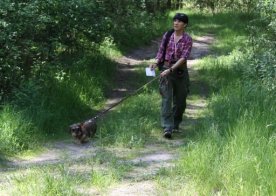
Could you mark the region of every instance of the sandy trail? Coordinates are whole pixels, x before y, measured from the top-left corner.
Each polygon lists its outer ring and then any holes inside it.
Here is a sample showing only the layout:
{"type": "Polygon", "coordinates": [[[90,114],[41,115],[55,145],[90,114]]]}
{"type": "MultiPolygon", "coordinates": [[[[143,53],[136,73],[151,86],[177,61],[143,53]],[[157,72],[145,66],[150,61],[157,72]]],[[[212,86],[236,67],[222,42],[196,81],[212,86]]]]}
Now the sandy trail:
{"type": "MultiPolygon", "coordinates": [[[[181,137],[172,140],[160,139],[158,143],[147,144],[144,149],[140,150],[139,156],[136,157],[129,161],[135,166],[133,170],[126,175],[121,183],[107,191],[107,195],[158,195],[156,185],[152,179],[160,169],[174,166],[174,162],[178,157],[177,148],[185,143],[185,139],[181,137]]],[[[84,145],[73,144],[71,139],[58,142],[46,144],[44,152],[34,157],[26,159],[20,159],[16,158],[12,159],[7,162],[7,167],[0,169],[0,178],[3,182],[8,171],[15,171],[19,169],[29,168],[33,166],[61,163],[70,161],[73,162],[77,160],[91,158],[96,154],[99,147],[95,146],[93,141],[84,145]]],[[[118,101],[131,91],[135,90],[126,81],[130,80],[135,72],[135,67],[139,66],[139,64],[146,63],[155,56],[160,39],[156,40],[153,40],[149,46],[136,49],[132,51],[127,55],[116,59],[118,63],[117,74],[115,78],[116,88],[112,89],[108,101],[107,99],[106,108],[118,101]]],[[[213,35],[205,35],[194,40],[192,52],[188,64],[191,81],[196,80],[197,72],[193,67],[199,60],[201,58],[209,54],[209,46],[213,43],[214,39],[213,35]]],[[[187,108],[185,113],[186,119],[184,123],[179,126],[185,130],[194,125],[197,121],[198,115],[206,106],[206,90],[202,88],[199,99],[191,101],[188,100],[187,108]]],[[[79,190],[84,194],[89,195],[94,194],[98,194],[96,190],[79,190]]],[[[114,153],[120,153],[122,149],[121,149],[114,153]]],[[[114,151],[115,150],[106,148],[106,150],[114,151]]],[[[185,134],[180,132],[175,134],[185,134]]],[[[199,82],[195,85],[201,85],[199,82]]]]}

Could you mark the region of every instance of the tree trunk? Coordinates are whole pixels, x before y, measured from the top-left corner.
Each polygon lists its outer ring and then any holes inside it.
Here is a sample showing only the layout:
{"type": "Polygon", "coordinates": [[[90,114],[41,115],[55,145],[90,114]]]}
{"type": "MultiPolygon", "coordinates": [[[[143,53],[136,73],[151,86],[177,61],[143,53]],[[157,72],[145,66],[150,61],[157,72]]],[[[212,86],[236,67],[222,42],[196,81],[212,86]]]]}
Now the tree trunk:
{"type": "Polygon", "coordinates": [[[145,0],[146,9],[148,13],[154,13],[154,7],[151,1],[149,0],[145,0]]]}
{"type": "Polygon", "coordinates": [[[176,3],[176,9],[180,9],[181,8],[180,3],[180,1],[183,2],[181,1],[183,0],[177,0],[176,3]]]}
{"type": "Polygon", "coordinates": [[[167,9],[171,9],[172,5],[172,4],[171,0],[167,0],[167,9]]]}
{"type": "Polygon", "coordinates": [[[157,0],[156,7],[156,8],[159,12],[161,9],[160,0],[157,0]]]}

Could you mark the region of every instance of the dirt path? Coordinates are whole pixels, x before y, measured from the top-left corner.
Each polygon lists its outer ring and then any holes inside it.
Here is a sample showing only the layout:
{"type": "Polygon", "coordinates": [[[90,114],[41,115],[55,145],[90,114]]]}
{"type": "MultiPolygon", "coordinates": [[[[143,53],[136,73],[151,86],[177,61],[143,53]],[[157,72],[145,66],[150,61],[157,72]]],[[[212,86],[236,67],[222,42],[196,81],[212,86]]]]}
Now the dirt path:
{"type": "Polygon", "coordinates": [[[155,54],[158,48],[159,42],[162,40],[159,39],[151,41],[151,42],[150,46],[145,47],[133,50],[127,55],[114,60],[118,63],[117,67],[117,71],[114,82],[116,84],[116,88],[112,89],[109,95],[109,97],[107,101],[106,108],[109,107],[130,93],[135,90],[135,88],[132,84],[131,81],[135,78],[136,68],[140,65],[144,63],[148,63],[148,60],[152,59],[157,54],[155,54]]]}
{"type": "MultiPolygon", "coordinates": [[[[173,167],[174,163],[178,156],[178,147],[185,143],[185,137],[176,137],[179,139],[167,140],[162,138],[154,143],[146,144],[145,148],[139,150],[132,158],[126,161],[133,166],[131,170],[125,174],[121,183],[105,191],[106,195],[158,195],[158,190],[155,183],[152,179],[162,168],[173,167]]],[[[45,148],[44,152],[34,157],[23,159],[14,158],[7,163],[8,167],[0,170],[0,183],[10,171],[17,171],[35,166],[60,163],[65,162],[72,162],[80,160],[88,159],[96,155],[103,147],[96,147],[93,142],[81,146],[73,143],[72,140],[69,140],[60,142],[48,144],[45,148]]],[[[150,46],[137,49],[132,51],[127,55],[115,60],[118,62],[118,72],[114,82],[118,85],[112,91],[107,102],[106,108],[115,103],[127,94],[135,89],[127,82],[132,78],[136,68],[139,64],[146,63],[155,56],[158,46],[160,40],[153,40],[150,46]]],[[[194,40],[193,48],[191,56],[188,62],[188,66],[191,77],[191,83],[198,86],[201,89],[199,93],[200,98],[193,100],[188,99],[188,103],[184,123],[180,125],[181,129],[187,131],[196,123],[200,113],[206,107],[206,91],[201,84],[197,82],[197,72],[193,67],[201,57],[208,55],[210,46],[214,40],[213,35],[206,35],[194,40]]],[[[103,148],[104,150],[119,155],[123,154],[127,157],[131,156],[132,152],[126,149],[103,148]]],[[[80,192],[87,195],[98,194],[97,190],[87,189],[81,189],[80,192]]],[[[175,134],[184,136],[185,132],[183,131],[175,134]]],[[[76,166],[79,170],[81,163],[76,166]]]]}
{"type": "MultiPolygon", "coordinates": [[[[157,186],[153,180],[150,180],[163,168],[173,167],[174,165],[173,161],[178,158],[178,147],[183,145],[186,141],[179,135],[178,139],[168,140],[161,140],[161,144],[150,144],[144,148],[147,149],[152,149],[147,151],[144,156],[137,157],[134,161],[146,164],[148,166],[141,168],[137,167],[130,172],[124,182],[109,190],[108,195],[160,195],[157,186]]],[[[187,108],[185,114],[186,118],[180,126],[182,131],[174,134],[185,135],[184,130],[190,130],[192,126],[196,123],[198,118],[200,118],[200,113],[206,108],[206,89],[197,80],[198,73],[193,67],[201,58],[209,54],[209,47],[214,41],[213,35],[205,35],[194,40],[192,52],[188,61],[188,67],[191,79],[192,87],[196,85],[200,88],[199,98],[196,100],[190,100],[188,97],[187,104],[187,108]]],[[[137,50],[131,55],[120,59],[120,63],[131,63],[136,64],[138,59],[139,61],[154,57],[155,53],[151,51],[157,51],[159,40],[153,42],[152,46],[146,49],[137,50]],[[150,56],[143,56],[143,52],[149,50],[150,56]],[[134,57],[134,61],[130,60],[134,57]]]]}

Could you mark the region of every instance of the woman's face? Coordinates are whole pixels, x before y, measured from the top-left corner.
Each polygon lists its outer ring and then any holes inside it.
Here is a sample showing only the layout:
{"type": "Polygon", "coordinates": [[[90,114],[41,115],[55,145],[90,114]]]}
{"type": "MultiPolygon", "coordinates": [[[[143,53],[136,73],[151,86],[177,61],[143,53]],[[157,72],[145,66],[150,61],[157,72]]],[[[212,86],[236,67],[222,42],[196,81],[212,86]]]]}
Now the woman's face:
{"type": "Polygon", "coordinates": [[[175,31],[184,30],[184,29],[186,25],[185,23],[177,19],[176,18],[173,22],[173,27],[175,31]]]}

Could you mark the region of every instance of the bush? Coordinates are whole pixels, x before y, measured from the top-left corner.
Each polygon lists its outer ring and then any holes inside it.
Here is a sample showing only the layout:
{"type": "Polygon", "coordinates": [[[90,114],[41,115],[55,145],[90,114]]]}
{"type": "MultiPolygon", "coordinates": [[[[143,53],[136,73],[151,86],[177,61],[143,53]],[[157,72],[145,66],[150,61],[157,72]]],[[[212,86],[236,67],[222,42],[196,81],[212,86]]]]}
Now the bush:
{"type": "Polygon", "coordinates": [[[38,74],[40,70],[48,67],[50,63],[55,65],[62,61],[61,57],[76,54],[82,54],[92,49],[97,53],[100,44],[108,37],[112,38],[114,42],[120,48],[145,43],[152,35],[157,33],[155,23],[152,23],[158,16],[148,13],[146,8],[142,2],[119,0],[111,2],[109,1],[90,1],[86,0],[82,1],[74,0],[65,1],[61,0],[31,1],[33,0],[23,1],[2,0],[0,3],[0,97],[3,101],[3,96],[11,93],[12,89],[18,87],[21,83],[38,74]]]}
{"type": "Polygon", "coordinates": [[[0,4],[0,103],[3,109],[0,110],[0,116],[11,119],[0,122],[0,142],[4,142],[0,147],[0,151],[10,153],[29,148],[42,138],[46,140],[50,137],[55,138],[66,135],[69,124],[89,118],[95,114],[103,104],[107,90],[112,83],[116,65],[110,58],[123,52],[130,47],[144,44],[154,36],[162,29],[166,28],[167,20],[158,23],[165,18],[166,14],[159,15],[157,11],[152,12],[148,10],[144,1],[135,1],[117,0],[112,2],[108,1],[48,0],[44,1],[24,0],[17,1],[3,0],[0,4]],[[5,124],[10,121],[10,125],[5,124]]]}
{"type": "Polygon", "coordinates": [[[60,54],[65,52],[71,54],[76,51],[83,51],[85,45],[80,41],[84,37],[91,42],[100,42],[106,34],[107,30],[106,26],[109,25],[104,17],[100,17],[103,11],[97,4],[90,1],[80,1],[72,0],[68,2],[58,0],[36,1],[17,1],[15,2],[8,0],[1,1],[0,10],[1,21],[0,22],[0,72],[1,79],[0,84],[0,90],[2,94],[10,93],[12,88],[19,86],[21,82],[26,80],[31,76],[37,74],[36,71],[48,66],[48,62],[55,62],[60,54]]]}
{"type": "Polygon", "coordinates": [[[276,42],[276,20],[275,15],[276,5],[271,1],[266,1],[258,3],[258,9],[259,11],[256,17],[251,23],[249,27],[251,33],[250,37],[249,44],[251,50],[248,51],[249,57],[248,56],[249,62],[249,68],[245,68],[246,72],[244,74],[249,78],[254,78],[260,80],[268,90],[276,90],[276,52],[275,48],[276,42]]]}
{"type": "Polygon", "coordinates": [[[20,151],[32,147],[33,141],[33,136],[36,130],[35,127],[32,123],[32,122],[25,118],[24,113],[23,111],[18,111],[14,108],[11,106],[6,105],[2,110],[0,114],[0,133],[1,131],[0,138],[0,153],[12,153],[20,151]]]}

